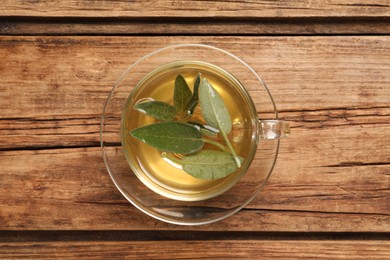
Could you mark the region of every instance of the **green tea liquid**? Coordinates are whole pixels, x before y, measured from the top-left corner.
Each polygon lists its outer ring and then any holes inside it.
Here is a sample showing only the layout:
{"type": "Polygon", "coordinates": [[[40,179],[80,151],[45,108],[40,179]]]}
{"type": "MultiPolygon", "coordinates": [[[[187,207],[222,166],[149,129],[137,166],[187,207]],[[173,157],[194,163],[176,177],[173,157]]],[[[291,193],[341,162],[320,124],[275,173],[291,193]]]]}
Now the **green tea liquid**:
{"type": "MultiPolygon", "coordinates": [[[[214,197],[224,192],[234,185],[244,173],[246,167],[241,167],[227,177],[212,181],[197,179],[188,174],[181,169],[180,165],[165,158],[162,152],[130,136],[129,132],[136,128],[156,123],[158,120],[137,111],[133,107],[135,103],[147,99],[152,99],[169,103],[173,105],[173,95],[175,78],[179,74],[183,75],[191,89],[198,73],[207,79],[221,96],[230,114],[233,126],[233,130],[229,133],[228,137],[238,155],[244,158],[244,164],[254,153],[256,138],[254,131],[257,118],[252,102],[243,86],[230,74],[216,66],[206,63],[194,61],[180,61],[163,66],[152,72],[137,85],[128,99],[123,113],[121,130],[122,144],[128,162],[134,174],[149,188],[161,195],[172,199],[184,201],[198,201],[214,197]]],[[[188,120],[205,123],[198,105],[193,116],[188,120]]],[[[213,139],[225,145],[224,141],[221,136],[217,136],[213,139]]],[[[218,149],[214,146],[205,144],[205,149],[218,149]]]]}

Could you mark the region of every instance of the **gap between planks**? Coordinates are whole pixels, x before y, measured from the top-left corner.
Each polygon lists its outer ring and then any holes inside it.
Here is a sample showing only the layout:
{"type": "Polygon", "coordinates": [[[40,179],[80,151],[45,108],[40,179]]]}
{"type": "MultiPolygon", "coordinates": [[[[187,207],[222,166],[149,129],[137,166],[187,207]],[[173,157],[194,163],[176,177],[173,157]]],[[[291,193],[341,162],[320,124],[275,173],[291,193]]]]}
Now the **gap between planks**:
{"type": "Polygon", "coordinates": [[[192,17],[191,19],[184,17],[167,17],[147,18],[143,17],[121,18],[109,18],[105,17],[97,18],[84,18],[72,17],[68,18],[48,17],[3,17],[0,23],[0,35],[83,35],[87,36],[100,35],[104,35],[111,36],[115,35],[170,36],[181,36],[190,35],[197,36],[206,35],[233,36],[247,36],[286,35],[294,36],[305,35],[390,35],[390,17],[366,17],[356,18],[336,17],[314,18],[307,17],[291,18],[260,18],[230,17],[226,18],[222,17],[192,17]]]}
{"type": "Polygon", "coordinates": [[[185,241],[192,240],[283,240],[334,240],[338,241],[343,240],[388,240],[390,234],[385,232],[322,232],[275,232],[229,231],[179,231],[169,230],[165,231],[147,230],[112,230],[108,231],[98,230],[37,230],[33,231],[0,231],[0,242],[41,242],[78,241],[133,241],[166,240],[164,241],[181,240],[185,241]]]}

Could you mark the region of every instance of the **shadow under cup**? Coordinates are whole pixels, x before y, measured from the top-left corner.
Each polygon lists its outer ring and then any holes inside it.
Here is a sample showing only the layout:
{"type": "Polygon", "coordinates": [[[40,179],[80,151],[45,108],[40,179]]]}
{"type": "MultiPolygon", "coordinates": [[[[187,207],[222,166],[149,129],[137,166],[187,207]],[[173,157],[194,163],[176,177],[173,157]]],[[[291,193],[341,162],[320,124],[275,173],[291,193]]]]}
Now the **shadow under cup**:
{"type": "Polygon", "coordinates": [[[131,169],[121,145],[121,119],[124,108],[129,95],[142,79],[152,71],[166,64],[185,60],[205,62],[218,67],[232,74],[245,88],[252,100],[258,116],[261,120],[278,118],[274,102],[265,84],[255,72],[244,62],[228,52],[211,46],[194,44],[169,46],[146,55],[127,69],[117,81],[108,98],[104,108],[101,125],[101,143],[105,165],[115,185],[128,201],[145,213],[157,219],[171,223],[185,225],[196,225],[210,223],[223,219],[237,212],[252,200],[263,187],[271,174],[277,157],[279,145],[279,139],[265,140],[256,135],[258,143],[253,159],[246,171],[232,187],[215,197],[203,200],[193,201],[183,201],[170,199],[157,193],[146,187],[131,169]]]}

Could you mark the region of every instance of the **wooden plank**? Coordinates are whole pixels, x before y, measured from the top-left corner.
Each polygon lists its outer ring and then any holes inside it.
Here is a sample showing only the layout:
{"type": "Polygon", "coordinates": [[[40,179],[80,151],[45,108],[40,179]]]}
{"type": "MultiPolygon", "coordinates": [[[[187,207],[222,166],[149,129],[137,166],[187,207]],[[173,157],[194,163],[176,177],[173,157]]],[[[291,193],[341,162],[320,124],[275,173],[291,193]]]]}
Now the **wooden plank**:
{"type": "MultiPolygon", "coordinates": [[[[73,148],[30,151],[11,151],[1,152],[0,169],[0,225],[2,230],[68,230],[72,229],[81,230],[95,229],[106,230],[184,229],[207,230],[266,231],[355,232],[390,232],[390,217],[388,205],[389,185],[389,165],[377,166],[324,167],[316,161],[304,160],[297,162],[300,153],[281,154],[277,168],[271,180],[264,190],[245,210],[219,223],[194,228],[173,226],[146,216],[128,203],[115,188],[106,171],[99,148],[73,148]],[[330,170],[334,174],[327,174],[330,170]],[[305,161],[307,166],[302,166],[305,161]]],[[[320,159],[326,165],[336,158],[337,154],[320,159]]]]}
{"type": "Polygon", "coordinates": [[[366,127],[364,124],[352,127],[322,128],[318,130],[293,128],[293,135],[289,138],[282,140],[277,165],[266,189],[271,193],[258,197],[254,203],[257,208],[286,209],[292,207],[297,210],[303,210],[326,212],[377,213],[389,215],[390,211],[390,179],[388,175],[390,168],[390,147],[384,144],[390,143],[390,139],[385,133],[390,132],[389,124],[366,127]]]}
{"type": "Polygon", "coordinates": [[[280,111],[309,111],[325,109],[376,108],[388,108],[390,97],[389,87],[390,81],[390,55],[388,51],[390,47],[390,36],[320,37],[145,37],[0,37],[1,74],[0,87],[1,94],[0,105],[2,109],[1,118],[37,118],[63,115],[79,117],[101,114],[104,102],[114,83],[124,70],[138,59],[150,52],[167,45],[187,42],[210,44],[227,50],[243,59],[259,73],[268,85],[280,111]]]}
{"type": "Polygon", "coordinates": [[[390,41],[390,37],[361,37],[178,37],[159,37],[155,38],[141,37],[0,37],[1,74],[0,87],[1,94],[0,135],[3,140],[0,144],[0,149],[31,147],[98,146],[99,119],[106,98],[116,80],[125,69],[143,55],[167,44],[188,42],[209,43],[228,50],[246,60],[266,81],[284,118],[294,122],[293,127],[311,128],[356,125],[363,125],[374,128],[377,124],[389,122],[390,78],[390,56],[388,52],[390,41]]]}
{"type": "Polygon", "coordinates": [[[390,35],[390,24],[387,18],[375,19],[337,19],[333,18],[313,19],[308,18],[286,19],[254,19],[238,21],[235,19],[196,19],[195,17],[190,19],[166,19],[152,18],[145,20],[141,19],[119,20],[112,19],[108,21],[104,21],[93,19],[89,20],[85,18],[80,19],[64,20],[54,19],[42,20],[38,18],[34,19],[6,18],[0,23],[0,34],[5,35],[314,35],[318,34],[345,35],[390,35]]]}
{"type": "MultiPolygon", "coordinates": [[[[14,118],[4,118],[0,119],[0,136],[3,140],[0,144],[0,150],[49,148],[52,147],[56,148],[63,147],[81,147],[98,146],[100,141],[99,131],[100,131],[100,117],[98,114],[84,115],[80,116],[63,114],[56,116],[46,116],[14,118]]],[[[374,154],[381,150],[379,145],[384,142],[385,137],[381,136],[382,130],[387,131],[386,125],[390,119],[390,109],[385,107],[368,107],[363,109],[344,108],[340,109],[330,109],[307,111],[281,111],[280,116],[284,119],[290,122],[294,133],[304,131],[309,135],[310,131],[324,130],[328,129],[329,134],[335,136],[340,130],[336,128],[344,129],[351,127],[357,129],[359,127],[374,133],[378,128],[377,145],[370,151],[374,154]]],[[[375,162],[375,157],[370,156],[373,160],[371,163],[375,162]]],[[[388,158],[385,152],[383,158],[388,158]]],[[[354,136],[350,140],[352,145],[354,136]]],[[[360,161],[366,161],[361,158],[360,161]]]]}
{"type": "Polygon", "coordinates": [[[242,258],[253,259],[257,258],[268,259],[296,258],[303,259],[343,259],[347,258],[360,259],[386,259],[390,258],[390,241],[370,241],[338,240],[334,241],[324,240],[305,241],[283,240],[246,240],[242,241],[230,240],[215,240],[201,241],[196,240],[192,241],[135,241],[95,242],[91,241],[75,242],[34,242],[0,243],[0,258],[55,258],[78,259],[81,257],[87,257],[97,259],[111,259],[115,258],[128,259],[196,259],[211,258],[215,259],[238,258],[242,258]]]}
{"type": "Polygon", "coordinates": [[[10,0],[5,0],[2,4],[0,15],[5,16],[28,16],[51,17],[200,17],[282,17],[389,17],[390,13],[390,8],[388,0],[362,1],[354,0],[347,3],[341,0],[315,1],[230,1],[223,2],[215,0],[213,1],[173,1],[167,0],[151,2],[138,0],[134,1],[92,1],[88,0],[78,1],[67,1],[63,0],[54,2],[47,0],[36,1],[10,0]]]}
{"type": "Polygon", "coordinates": [[[0,119],[0,136],[2,140],[0,145],[0,149],[4,150],[21,149],[33,149],[55,147],[83,147],[98,146],[100,141],[99,134],[100,118],[97,114],[92,115],[83,115],[79,116],[75,115],[45,116],[29,118],[28,117],[16,118],[6,118],[0,119]]]}

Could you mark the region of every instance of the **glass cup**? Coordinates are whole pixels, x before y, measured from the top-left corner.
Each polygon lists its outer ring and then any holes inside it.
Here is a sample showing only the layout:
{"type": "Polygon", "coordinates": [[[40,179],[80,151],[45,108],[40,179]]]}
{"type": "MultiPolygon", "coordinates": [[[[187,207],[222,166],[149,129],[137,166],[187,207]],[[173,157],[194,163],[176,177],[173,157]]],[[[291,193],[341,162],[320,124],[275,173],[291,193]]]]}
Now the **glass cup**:
{"type": "Polygon", "coordinates": [[[225,218],[237,212],[244,207],[261,191],[271,174],[277,158],[280,138],[287,136],[290,132],[288,123],[279,119],[274,101],[266,85],[250,66],[237,57],[225,51],[212,46],[197,44],[181,44],[166,47],[153,52],[145,56],[129,67],[117,81],[107,99],[102,116],[100,134],[104,162],[113,182],[126,199],[143,212],[157,219],[170,223],[182,225],[197,225],[211,223],[225,218]],[[245,89],[254,111],[252,140],[250,149],[251,153],[248,162],[243,164],[243,174],[239,175],[233,186],[228,187],[216,196],[209,197],[199,200],[188,199],[178,200],[163,196],[144,185],[132,164],[128,162],[122,146],[121,123],[126,102],[131,98],[139,83],[145,79],[150,72],[171,63],[184,62],[193,61],[211,64],[231,74],[245,89]]]}

